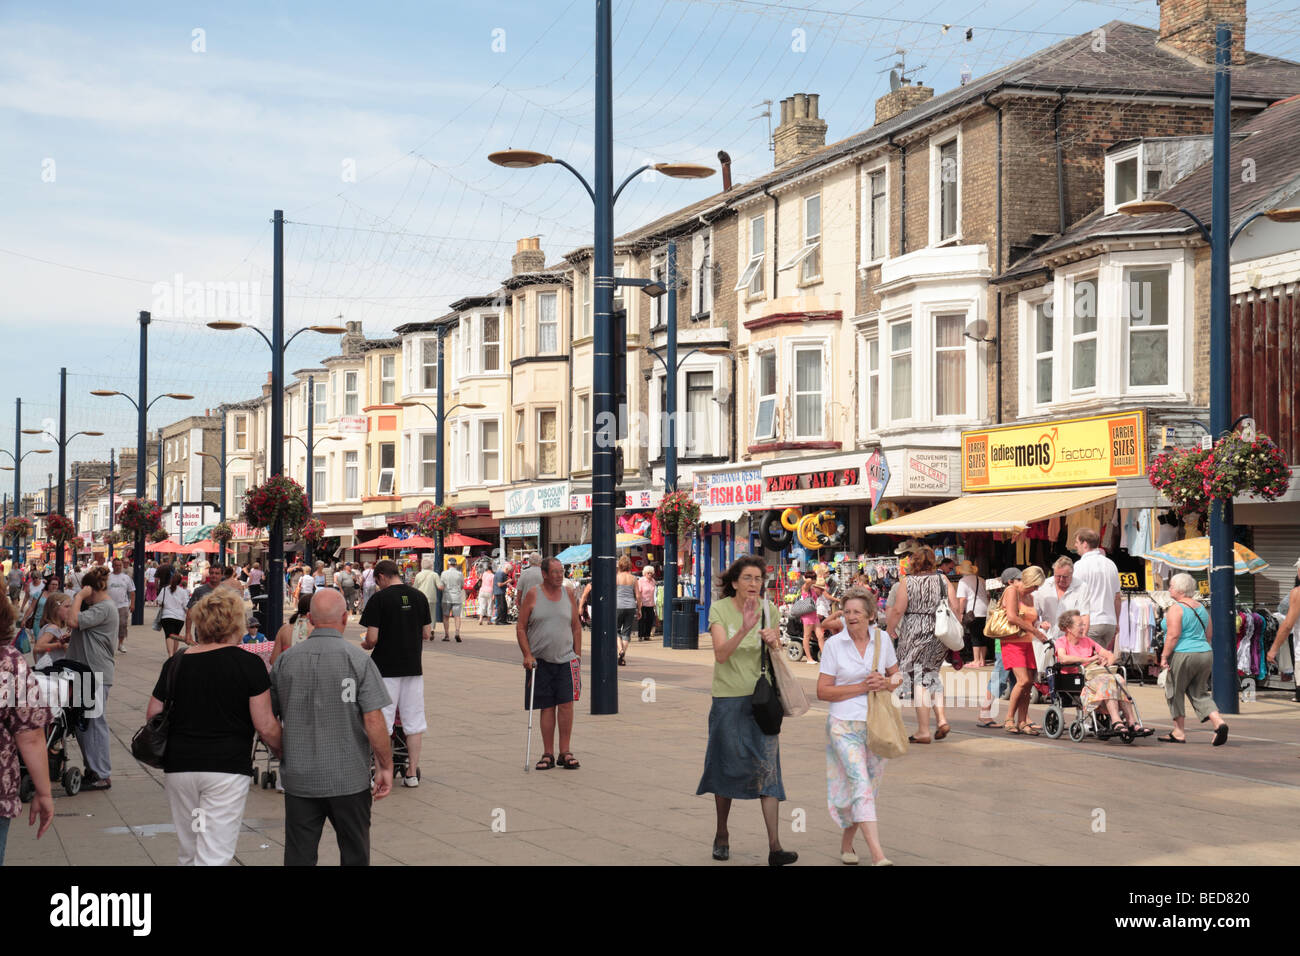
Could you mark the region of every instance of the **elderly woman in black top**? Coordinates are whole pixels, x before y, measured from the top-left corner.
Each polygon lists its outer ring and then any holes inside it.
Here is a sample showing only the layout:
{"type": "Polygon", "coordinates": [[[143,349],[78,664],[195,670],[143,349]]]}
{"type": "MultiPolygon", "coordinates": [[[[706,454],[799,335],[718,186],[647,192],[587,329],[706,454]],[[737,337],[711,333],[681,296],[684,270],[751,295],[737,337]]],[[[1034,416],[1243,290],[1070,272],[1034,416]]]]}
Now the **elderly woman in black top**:
{"type": "Polygon", "coordinates": [[[171,681],[172,712],[164,767],[165,785],[178,836],[180,865],[225,865],[233,858],[252,771],[251,754],[255,731],[278,753],[282,729],[272,713],[269,678],[263,661],[237,646],[245,630],[244,604],[233,590],[222,588],[207,594],[190,610],[198,644],[169,658],[163,667],[146,711],[149,719],[163,709],[171,681]]]}

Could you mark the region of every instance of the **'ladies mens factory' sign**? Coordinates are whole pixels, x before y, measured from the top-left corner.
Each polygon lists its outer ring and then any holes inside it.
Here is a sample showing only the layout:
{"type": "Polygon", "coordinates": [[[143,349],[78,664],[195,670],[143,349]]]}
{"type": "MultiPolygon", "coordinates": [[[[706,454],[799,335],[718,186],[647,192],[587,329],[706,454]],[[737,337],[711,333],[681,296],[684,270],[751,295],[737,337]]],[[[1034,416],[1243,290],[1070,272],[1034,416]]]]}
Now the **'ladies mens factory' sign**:
{"type": "Polygon", "coordinates": [[[1137,477],[1146,473],[1146,412],[1136,411],[1120,415],[1100,416],[966,432],[962,433],[962,487],[964,491],[1022,490],[1110,483],[1121,477],[1137,477]]]}

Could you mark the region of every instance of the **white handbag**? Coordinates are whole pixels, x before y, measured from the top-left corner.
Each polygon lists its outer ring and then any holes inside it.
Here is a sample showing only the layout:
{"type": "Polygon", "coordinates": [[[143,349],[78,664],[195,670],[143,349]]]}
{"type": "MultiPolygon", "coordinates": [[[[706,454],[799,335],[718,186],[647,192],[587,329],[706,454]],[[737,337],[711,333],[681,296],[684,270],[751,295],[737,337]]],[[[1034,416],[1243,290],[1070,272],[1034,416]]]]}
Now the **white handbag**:
{"type": "Polygon", "coordinates": [[[961,651],[964,646],[964,629],[960,620],[950,607],[945,594],[935,613],[935,634],[939,641],[950,651],[961,651]]]}

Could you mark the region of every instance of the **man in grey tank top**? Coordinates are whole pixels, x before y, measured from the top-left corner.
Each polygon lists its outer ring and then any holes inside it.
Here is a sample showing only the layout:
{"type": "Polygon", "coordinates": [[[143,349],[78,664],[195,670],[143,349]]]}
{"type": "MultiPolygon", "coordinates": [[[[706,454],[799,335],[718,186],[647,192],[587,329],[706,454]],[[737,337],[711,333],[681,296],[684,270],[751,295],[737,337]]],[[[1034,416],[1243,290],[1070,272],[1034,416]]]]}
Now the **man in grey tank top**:
{"type": "Polygon", "coordinates": [[[517,624],[517,639],[522,652],[526,672],[525,709],[529,708],[531,695],[533,708],[541,710],[540,724],[544,753],[535,767],[539,770],[552,769],[557,763],[567,769],[578,769],[580,765],[571,752],[571,734],[575,701],[580,693],[581,626],[573,590],[563,587],[564,568],[556,558],[548,558],[541,564],[542,584],[531,589],[523,599],[517,624]],[[558,717],[559,745],[558,758],[552,747],[558,717]]]}

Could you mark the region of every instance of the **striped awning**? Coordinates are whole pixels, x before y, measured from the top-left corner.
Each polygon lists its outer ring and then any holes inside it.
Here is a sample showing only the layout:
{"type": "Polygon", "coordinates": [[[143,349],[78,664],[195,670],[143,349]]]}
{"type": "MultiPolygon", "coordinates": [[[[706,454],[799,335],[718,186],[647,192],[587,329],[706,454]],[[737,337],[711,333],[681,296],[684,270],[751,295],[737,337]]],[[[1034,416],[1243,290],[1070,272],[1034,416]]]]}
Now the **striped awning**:
{"type": "Polygon", "coordinates": [[[999,494],[971,494],[867,527],[867,533],[922,537],[936,533],[965,531],[1014,532],[1023,530],[1031,524],[1061,516],[1114,499],[1116,492],[1114,484],[1106,486],[999,494]]]}

